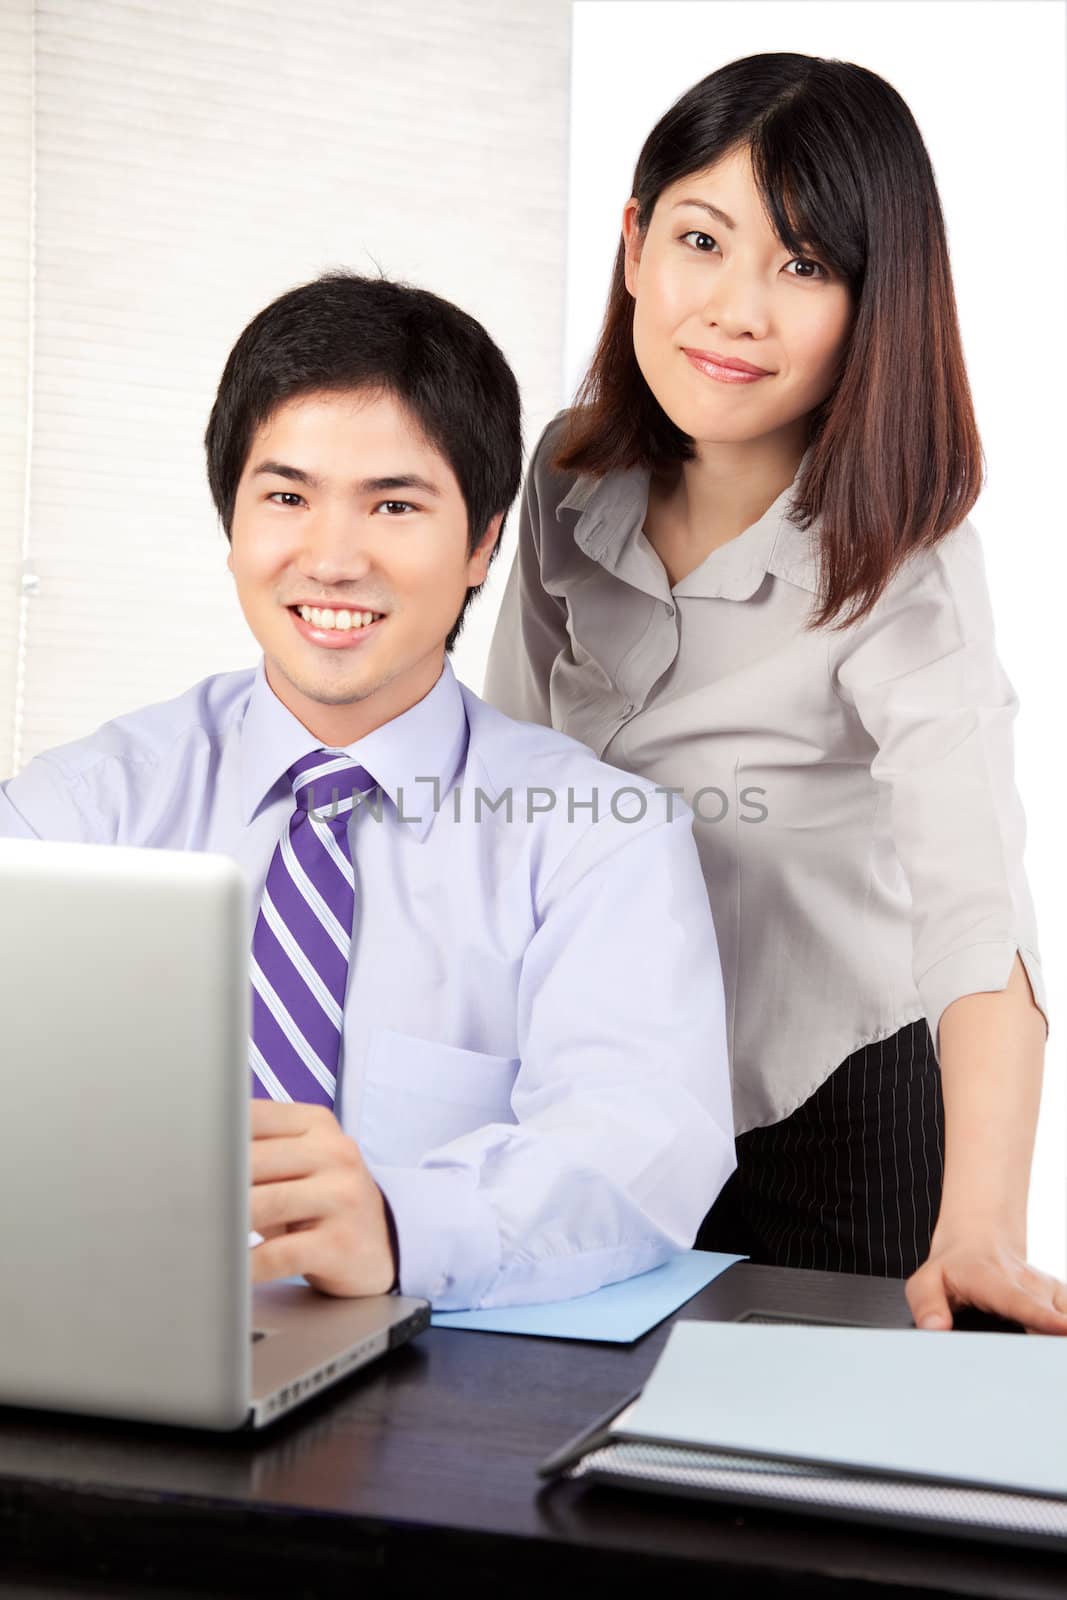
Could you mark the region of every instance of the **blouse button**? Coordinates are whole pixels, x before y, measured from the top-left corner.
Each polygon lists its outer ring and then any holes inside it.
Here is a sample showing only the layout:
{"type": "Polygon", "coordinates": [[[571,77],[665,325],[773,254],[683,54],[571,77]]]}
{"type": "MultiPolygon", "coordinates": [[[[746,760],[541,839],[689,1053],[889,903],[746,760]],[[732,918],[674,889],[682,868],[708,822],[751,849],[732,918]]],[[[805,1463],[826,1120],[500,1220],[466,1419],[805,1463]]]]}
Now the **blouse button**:
{"type": "Polygon", "coordinates": [[[666,610],[666,615],[672,618],[675,614],[675,606],[669,602],[665,602],[666,610]]]}

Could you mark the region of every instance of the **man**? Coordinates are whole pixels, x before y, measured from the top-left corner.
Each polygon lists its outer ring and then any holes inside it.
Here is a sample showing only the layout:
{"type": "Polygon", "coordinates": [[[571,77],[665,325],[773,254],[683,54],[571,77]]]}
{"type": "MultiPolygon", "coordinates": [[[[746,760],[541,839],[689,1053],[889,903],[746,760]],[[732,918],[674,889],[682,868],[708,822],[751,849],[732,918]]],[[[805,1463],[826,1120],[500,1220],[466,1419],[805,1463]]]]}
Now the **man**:
{"type": "MultiPolygon", "coordinates": [[[[227,564],[262,657],[256,669],[219,674],[35,760],[0,788],[0,834],[223,852],[238,859],[250,883],[252,1006],[252,1228],[263,1236],[252,1257],[255,1282],[299,1274],[325,1293],[355,1295],[401,1289],[449,1308],[565,1298],[653,1267],[687,1244],[734,1166],[721,982],[714,931],[687,810],[677,797],[602,764],[573,739],[500,715],[457,681],[447,658],[471,598],[484,581],[520,477],[521,441],[517,385],[502,355],[477,322],[433,294],[386,281],[333,273],[275,300],[241,334],[224,371],[206,435],[209,481],[230,546],[227,564]]],[[[166,626],[195,626],[195,618],[167,616],[166,626]]]]}

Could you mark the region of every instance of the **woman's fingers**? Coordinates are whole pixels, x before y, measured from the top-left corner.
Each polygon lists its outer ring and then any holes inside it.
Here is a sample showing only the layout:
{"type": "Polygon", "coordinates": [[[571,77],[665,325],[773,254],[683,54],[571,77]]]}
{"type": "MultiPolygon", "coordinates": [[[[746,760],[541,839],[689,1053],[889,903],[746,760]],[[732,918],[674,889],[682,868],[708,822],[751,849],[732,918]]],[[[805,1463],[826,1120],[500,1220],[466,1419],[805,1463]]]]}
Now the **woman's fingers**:
{"type": "Polygon", "coordinates": [[[1034,1333],[1067,1335],[1067,1285],[1029,1266],[1023,1258],[1006,1252],[956,1251],[931,1259],[908,1282],[906,1293],[916,1326],[928,1330],[948,1329],[953,1325],[952,1310],[965,1305],[1017,1322],[1034,1333]]]}

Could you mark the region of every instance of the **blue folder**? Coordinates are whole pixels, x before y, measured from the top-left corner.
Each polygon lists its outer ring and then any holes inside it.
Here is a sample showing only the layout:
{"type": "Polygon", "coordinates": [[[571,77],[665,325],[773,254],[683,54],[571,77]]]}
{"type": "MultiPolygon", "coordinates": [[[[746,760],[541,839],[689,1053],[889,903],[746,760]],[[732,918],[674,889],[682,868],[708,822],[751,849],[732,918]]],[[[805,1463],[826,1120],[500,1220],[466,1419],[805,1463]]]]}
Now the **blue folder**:
{"type": "Polygon", "coordinates": [[[569,1339],[627,1343],[634,1341],[672,1313],[743,1256],[684,1250],[657,1268],[578,1297],[546,1303],[481,1310],[433,1313],[432,1323],[435,1327],[569,1339]]]}

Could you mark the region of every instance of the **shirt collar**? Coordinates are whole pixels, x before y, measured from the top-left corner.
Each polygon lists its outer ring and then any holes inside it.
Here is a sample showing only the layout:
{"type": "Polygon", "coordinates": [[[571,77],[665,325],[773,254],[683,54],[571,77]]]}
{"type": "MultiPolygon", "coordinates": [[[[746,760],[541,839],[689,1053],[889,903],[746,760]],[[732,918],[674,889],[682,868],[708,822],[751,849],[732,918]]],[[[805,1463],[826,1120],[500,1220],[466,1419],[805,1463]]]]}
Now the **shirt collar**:
{"type": "Polygon", "coordinates": [[[648,467],[638,467],[597,477],[579,475],[563,500],[556,505],[556,515],[566,510],[580,512],[572,533],[576,543],[590,558],[628,582],[660,598],[695,596],[745,600],[753,596],[769,572],[814,593],[819,592],[816,524],[806,532],[790,519],[789,512],[800,474],[812,453],[809,445],[791,482],[754,524],[716,550],[671,590],[661,562],[642,533],[647,508],[650,474],[648,467]]]}
{"type": "MultiPolygon", "coordinates": [[[[449,791],[465,756],[468,738],[467,717],[459,685],[448,657],[434,687],[415,705],[367,735],[341,749],[373,776],[397,812],[397,820],[410,824],[421,843],[445,794],[449,791]]],[[[241,727],[240,744],[242,813],[246,827],[272,789],[281,784],[289,788],[285,773],[297,760],[324,746],[275,695],[266,678],[265,663],[261,656],[241,727]]]]}

